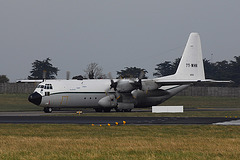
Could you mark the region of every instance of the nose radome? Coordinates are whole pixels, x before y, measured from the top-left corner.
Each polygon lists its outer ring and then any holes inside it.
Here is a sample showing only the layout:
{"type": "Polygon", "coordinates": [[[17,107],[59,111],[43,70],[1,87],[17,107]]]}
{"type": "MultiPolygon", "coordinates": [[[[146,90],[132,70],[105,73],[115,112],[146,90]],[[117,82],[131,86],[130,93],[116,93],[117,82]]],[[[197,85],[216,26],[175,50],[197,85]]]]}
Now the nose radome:
{"type": "Polygon", "coordinates": [[[39,93],[36,92],[32,93],[30,96],[29,94],[28,101],[36,105],[40,105],[42,100],[42,97],[39,93]]]}

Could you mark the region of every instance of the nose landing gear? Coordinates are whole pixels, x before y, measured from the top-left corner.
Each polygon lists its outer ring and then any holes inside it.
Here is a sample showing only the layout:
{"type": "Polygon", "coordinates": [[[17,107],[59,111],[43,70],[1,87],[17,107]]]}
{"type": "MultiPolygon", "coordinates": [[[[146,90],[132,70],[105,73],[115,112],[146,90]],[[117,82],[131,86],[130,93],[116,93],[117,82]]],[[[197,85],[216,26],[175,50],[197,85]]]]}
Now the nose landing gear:
{"type": "Polygon", "coordinates": [[[46,113],[51,113],[52,112],[52,108],[50,107],[45,107],[43,111],[46,113]]]}

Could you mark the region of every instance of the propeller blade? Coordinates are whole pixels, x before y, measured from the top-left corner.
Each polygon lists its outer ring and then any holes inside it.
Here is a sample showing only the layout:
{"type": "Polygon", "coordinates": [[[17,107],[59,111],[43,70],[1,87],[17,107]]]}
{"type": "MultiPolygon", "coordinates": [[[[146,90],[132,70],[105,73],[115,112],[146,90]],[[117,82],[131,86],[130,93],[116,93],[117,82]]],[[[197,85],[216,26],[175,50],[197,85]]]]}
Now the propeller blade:
{"type": "Polygon", "coordinates": [[[116,99],[119,99],[121,96],[117,90],[117,88],[118,82],[121,80],[117,80],[115,83],[111,74],[111,71],[110,73],[109,71],[108,76],[110,79],[111,83],[109,88],[105,91],[106,95],[108,95],[108,92],[113,88],[115,92],[115,95],[116,99]]]}
{"type": "Polygon", "coordinates": [[[111,72],[110,73],[109,71],[108,76],[110,79],[111,80],[110,89],[112,89],[112,88],[116,91],[117,91],[117,87],[119,80],[115,82],[114,81],[112,77],[111,72]]]}

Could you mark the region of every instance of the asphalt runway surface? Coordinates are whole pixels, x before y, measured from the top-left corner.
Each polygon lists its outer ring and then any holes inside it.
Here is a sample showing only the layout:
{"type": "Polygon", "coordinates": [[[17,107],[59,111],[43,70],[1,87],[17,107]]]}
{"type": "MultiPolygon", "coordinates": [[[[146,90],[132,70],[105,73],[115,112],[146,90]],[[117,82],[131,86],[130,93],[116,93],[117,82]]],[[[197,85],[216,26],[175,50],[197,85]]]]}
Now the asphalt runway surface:
{"type": "MultiPolygon", "coordinates": [[[[53,114],[47,114],[40,111],[33,111],[31,112],[0,112],[0,123],[24,124],[80,124],[84,125],[84,124],[88,125],[93,124],[102,124],[102,125],[110,123],[111,124],[115,124],[116,121],[121,125],[125,121],[127,125],[204,125],[208,124],[227,125],[240,125],[240,118],[213,117],[121,117],[99,116],[83,116],[79,115],[73,116],[64,116],[53,114]]],[[[65,112],[67,114],[71,114],[74,112],[65,112]]],[[[59,112],[59,114],[65,113],[63,112],[59,112]]]]}

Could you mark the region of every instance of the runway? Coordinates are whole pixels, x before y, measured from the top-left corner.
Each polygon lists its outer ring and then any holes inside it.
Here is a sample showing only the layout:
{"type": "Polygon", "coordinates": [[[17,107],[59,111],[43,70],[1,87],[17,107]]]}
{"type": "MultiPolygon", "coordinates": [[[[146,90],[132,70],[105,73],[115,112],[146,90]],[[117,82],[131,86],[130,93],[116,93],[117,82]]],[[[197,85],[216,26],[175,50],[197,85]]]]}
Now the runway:
{"type": "Polygon", "coordinates": [[[47,114],[37,111],[35,112],[0,112],[0,123],[27,124],[76,124],[87,125],[94,124],[98,125],[103,124],[114,124],[117,122],[121,124],[125,121],[127,125],[205,125],[213,124],[222,125],[240,125],[240,118],[213,117],[121,117],[99,116],[83,116],[79,115],[73,116],[51,116],[51,114],[47,114]]]}

